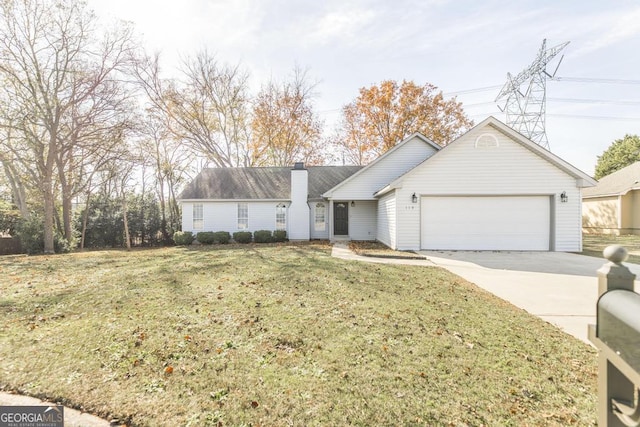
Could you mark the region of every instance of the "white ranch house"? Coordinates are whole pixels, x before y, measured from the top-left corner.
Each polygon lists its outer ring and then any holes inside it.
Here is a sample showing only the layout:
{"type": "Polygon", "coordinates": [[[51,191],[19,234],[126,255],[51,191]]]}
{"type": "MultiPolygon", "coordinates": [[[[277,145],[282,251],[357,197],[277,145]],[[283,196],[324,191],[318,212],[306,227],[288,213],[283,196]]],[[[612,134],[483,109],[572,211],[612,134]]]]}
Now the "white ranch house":
{"type": "Polygon", "coordinates": [[[182,227],[184,231],[247,231],[284,229],[291,240],[327,239],[332,240],[377,240],[394,249],[581,251],[582,244],[581,223],[581,189],[597,184],[592,178],[552,153],[534,143],[491,116],[445,147],[441,147],[420,134],[411,135],[367,166],[305,166],[297,163],[293,168],[206,168],[188,185],[180,196],[183,212],[182,227]]]}

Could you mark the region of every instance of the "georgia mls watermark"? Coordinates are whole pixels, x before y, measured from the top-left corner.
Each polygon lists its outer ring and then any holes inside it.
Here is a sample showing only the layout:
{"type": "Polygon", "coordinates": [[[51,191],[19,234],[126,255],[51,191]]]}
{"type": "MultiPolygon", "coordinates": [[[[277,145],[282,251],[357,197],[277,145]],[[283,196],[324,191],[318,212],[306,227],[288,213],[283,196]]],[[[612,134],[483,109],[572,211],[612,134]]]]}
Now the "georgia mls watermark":
{"type": "Polygon", "coordinates": [[[64,406],[0,406],[0,427],[64,427],[64,406]]]}

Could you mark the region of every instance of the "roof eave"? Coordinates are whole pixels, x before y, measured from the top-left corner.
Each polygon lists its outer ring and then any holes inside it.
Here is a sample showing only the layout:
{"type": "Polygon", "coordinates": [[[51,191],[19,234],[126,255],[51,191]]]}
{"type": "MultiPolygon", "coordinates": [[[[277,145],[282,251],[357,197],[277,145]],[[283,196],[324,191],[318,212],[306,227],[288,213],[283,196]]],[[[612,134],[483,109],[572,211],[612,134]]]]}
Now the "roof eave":
{"type": "Polygon", "coordinates": [[[375,192],[373,196],[376,198],[378,198],[396,189],[397,189],[397,187],[390,184],[375,192]]]}
{"type": "Polygon", "coordinates": [[[188,199],[177,199],[177,202],[182,203],[187,202],[195,202],[199,203],[208,202],[279,202],[290,201],[290,198],[271,198],[267,199],[251,198],[224,199],[205,199],[192,198],[188,199]]]}
{"type": "Polygon", "coordinates": [[[610,197],[616,197],[623,196],[630,192],[631,191],[640,190],[640,188],[636,187],[632,187],[621,191],[606,193],[597,194],[589,195],[584,195],[583,193],[583,199],[586,198],[591,198],[610,197]]]}

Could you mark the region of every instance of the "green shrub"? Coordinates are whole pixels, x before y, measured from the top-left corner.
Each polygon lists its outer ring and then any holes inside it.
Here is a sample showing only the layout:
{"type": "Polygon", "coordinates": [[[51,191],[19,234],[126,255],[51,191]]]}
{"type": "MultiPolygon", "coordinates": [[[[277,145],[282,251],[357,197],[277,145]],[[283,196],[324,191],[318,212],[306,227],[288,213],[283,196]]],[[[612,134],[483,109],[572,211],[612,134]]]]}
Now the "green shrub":
{"type": "Polygon", "coordinates": [[[192,232],[188,232],[178,231],[173,234],[173,239],[176,245],[188,245],[192,244],[195,238],[192,232]]]}
{"type": "Polygon", "coordinates": [[[258,230],[254,232],[254,241],[257,243],[269,243],[273,241],[272,231],[268,230],[258,230]]]}
{"type": "Polygon", "coordinates": [[[252,233],[247,231],[241,231],[237,232],[233,232],[233,238],[235,242],[240,243],[250,243],[252,239],[252,233]]]}
{"type": "Polygon", "coordinates": [[[214,233],[214,241],[215,243],[224,244],[228,244],[231,238],[231,236],[229,232],[225,231],[219,231],[214,233]]]}
{"type": "Polygon", "coordinates": [[[17,225],[17,235],[20,239],[23,250],[30,254],[42,253],[44,249],[43,220],[36,215],[31,215],[28,219],[24,219],[17,225]]]}
{"type": "Polygon", "coordinates": [[[273,233],[273,241],[278,242],[283,242],[287,241],[287,237],[286,230],[275,230],[273,233]]]}
{"type": "MultiPolygon", "coordinates": [[[[17,225],[16,233],[21,243],[23,250],[29,254],[36,254],[44,252],[44,227],[42,218],[36,215],[31,215],[29,219],[22,219],[17,225]]],[[[54,230],[54,251],[57,253],[66,253],[71,252],[73,243],[68,242],[58,231],[54,230]]]]}
{"type": "Polygon", "coordinates": [[[215,239],[215,234],[212,232],[198,232],[196,235],[196,240],[202,244],[206,244],[209,245],[214,243],[215,239]]]}
{"type": "Polygon", "coordinates": [[[63,236],[59,233],[55,231],[54,238],[54,251],[57,253],[71,253],[74,243],[72,241],[71,243],[63,236]]]}

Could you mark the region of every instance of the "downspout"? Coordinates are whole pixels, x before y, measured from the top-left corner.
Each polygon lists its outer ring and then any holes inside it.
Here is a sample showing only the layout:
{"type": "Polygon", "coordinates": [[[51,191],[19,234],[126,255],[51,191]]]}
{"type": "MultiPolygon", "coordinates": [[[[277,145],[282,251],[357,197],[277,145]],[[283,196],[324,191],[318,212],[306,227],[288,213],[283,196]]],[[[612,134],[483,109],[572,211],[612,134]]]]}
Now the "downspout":
{"type": "Polygon", "coordinates": [[[334,211],[333,207],[333,203],[334,203],[333,199],[329,199],[329,211],[327,216],[328,220],[329,220],[327,225],[329,228],[329,242],[333,242],[334,237],[333,232],[333,225],[332,227],[333,221],[333,211],[334,211]]]}

